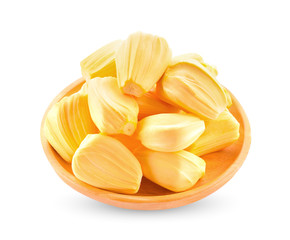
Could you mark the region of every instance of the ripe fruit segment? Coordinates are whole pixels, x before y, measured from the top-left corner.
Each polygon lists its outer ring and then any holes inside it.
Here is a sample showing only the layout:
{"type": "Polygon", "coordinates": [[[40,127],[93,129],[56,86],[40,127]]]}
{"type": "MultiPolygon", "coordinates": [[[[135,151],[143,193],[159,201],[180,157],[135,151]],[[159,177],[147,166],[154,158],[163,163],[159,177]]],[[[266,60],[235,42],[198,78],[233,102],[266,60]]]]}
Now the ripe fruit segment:
{"type": "Polygon", "coordinates": [[[72,170],[76,177],[82,181],[96,187],[127,194],[133,194],[139,191],[142,174],[141,166],[135,156],[119,141],[111,137],[98,134],[88,134],[76,152],[72,161],[72,170]]]}
{"type": "Polygon", "coordinates": [[[205,129],[204,133],[200,136],[198,140],[194,142],[191,146],[187,148],[187,150],[199,156],[201,156],[213,152],[218,151],[230,145],[239,138],[239,128],[240,124],[228,110],[226,110],[220,114],[218,118],[214,120],[205,120],[205,129]]]}
{"type": "Polygon", "coordinates": [[[132,96],[124,95],[118,87],[116,78],[112,77],[107,77],[105,78],[96,78],[88,80],[88,97],[89,107],[92,118],[94,122],[98,128],[102,133],[113,134],[121,134],[132,135],[135,131],[138,119],[138,114],[139,110],[138,105],[136,101],[132,96]]]}
{"type": "Polygon", "coordinates": [[[116,55],[116,62],[118,81],[119,86],[124,93],[138,97],[149,91],[160,78],[166,69],[171,59],[171,52],[165,39],[148,34],[138,32],[129,36],[128,39],[123,42],[116,55]]]}
{"type": "Polygon", "coordinates": [[[165,101],[181,108],[186,111],[193,113],[205,118],[213,119],[217,118],[219,114],[225,110],[227,103],[226,97],[222,87],[216,80],[208,70],[195,59],[188,59],[184,60],[174,61],[164,74],[162,78],[157,84],[157,92],[159,97],[165,101]]]}
{"type": "Polygon", "coordinates": [[[90,79],[97,77],[107,77],[109,76],[116,77],[116,72],[115,55],[122,42],[121,40],[116,40],[104,46],[93,53],[86,58],[80,63],[81,67],[82,74],[85,80],[90,79]]]}
{"type": "MultiPolygon", "coordinates": [[[[173,64],[180,61],[189,60],[196,60],[207,69],[212,76],[216,78],[218,74],[217,68],[204,62],[203,58],[199,55],[194,53],[190,53],[188,54],[180,55],[173,58],[173,64]]],[[[231,97],[227,90],[223,87],[222,87],[224,91],[227,101],[227,107],[230,107],[232,103],[231,97]]]]}
{"type": "Polygon", "coordinates": [[[138,124],[137,135],[138,133],[138,138],[144,146],[152,150],[164,152],[173,152],[178,151],[184,149],[189,146],[198,139],[200,135],[204,132],[205,128],[204,121],[190,114],[164,113],[165,114],[160,114],[149,116],[141,120],[138,124]]]}
{"type": "Polygon", "coordinates": [[[169,153],[153,151],[148,149],[140,149],[134,153],[141,165],[144,176],[153,182],[165,188],[175,192],[179,192],[184,191],[192,187],[205,173],[205,168],[206,164],[204,160],[200,158],[189,152],[183,150],[176,152],[169,153]]]}
{"type": "Polygon", "coordinates": [[[47,115],[44,127],[45,135],[48,141],[64,160],[71,162],[74,154],[76,150],[80,144],[87,134],[91,133],[95,133],[99,132],[92,120],[89,112],[88,101],[88,97],[85,86],[80,90],[80,91],[70,96],[64,98],[59,102],[51,108],[47,115]]]}

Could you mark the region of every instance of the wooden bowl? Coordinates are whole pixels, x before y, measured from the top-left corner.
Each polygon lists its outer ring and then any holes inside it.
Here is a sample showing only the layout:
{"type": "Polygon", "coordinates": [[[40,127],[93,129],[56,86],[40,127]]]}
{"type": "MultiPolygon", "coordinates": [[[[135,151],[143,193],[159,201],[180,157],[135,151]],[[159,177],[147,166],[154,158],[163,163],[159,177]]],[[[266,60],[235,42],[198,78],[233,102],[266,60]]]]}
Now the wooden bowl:
{"type": "Polygon", "coordinates": [[[123,208],[143,210],[153,210],[174,208],[189,204],[204,198],[218,189],[231,179],[241,166],[245,159],[249,150],[251,141],[250,126],[246,114],[235,97],[231,94],[233,103],[230,109],[230,111],[240,123],[240,137],[238,141],[221,151],[202,156],[206,163],[206,173],[204,177],[198,181],[194,187],[184,192],[175,193],[165,189],[155,184],[143,177],[140,189],[138,193],[134,195],[128,195],[111,192],[91,186],[79,180],[73,175],[70,164],[64,161],[50,145],[44,135],[44,122],[47,114],[52,106],[65,96],[71,95],[80,89],[84,81],[81,77],[64,89],[51,103],[44,114],[41,126],[41,140],[44,151],[50,163],[61,179],[74,189],[87,196],[98,201],[108,204],[123,208]]]}

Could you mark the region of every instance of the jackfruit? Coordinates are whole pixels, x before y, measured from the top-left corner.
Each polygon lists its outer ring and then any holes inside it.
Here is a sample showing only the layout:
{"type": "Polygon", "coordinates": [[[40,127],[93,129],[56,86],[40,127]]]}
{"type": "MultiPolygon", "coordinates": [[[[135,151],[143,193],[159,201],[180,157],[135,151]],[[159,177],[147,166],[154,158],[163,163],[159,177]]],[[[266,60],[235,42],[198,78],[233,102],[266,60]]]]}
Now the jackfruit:
{"type": "Polygon", "coordinates": [[[240,124],[239,123],[230,112],[226,109],[225,111],[221,113],[217,119],[213,120],[205,120],[205,130],[203,134],[189,147],[186,150],[199,156],[201,156],[213,152],[218,151],[230,145],[239,138],[239,128],[240,124]]]}
{"type": "Polygon", "coordinates": [[[200,178],[204,176],[205,172],[206,164],[204,160],[193,154],[189,152],[182,150],[181,151],[168,153],[149,150],[149,149],[142,148],[134,153],[136,157],[139,161],[141,165],[144,176],[153,182],[165,188],[175,192],[179,192],[187,190],[195,185],[200,178]]]}
{"type": "Polygon", "coordinates": [[[83,88],[78,92],[70,96],[64,98],[54,105],[48,113],[46,119],[44,126],[44,130],[46,138],[51,145],[59,154],[65,161],[70,162],[72,161],[72,157],[82,141],[88,133],[97,133],[98,130],[91,118],[88,105],[88,97],[85,85],[83,88]]]}
{"type": "Polygon", "coordinates": [[[108,134],[120,134],[132,135],[135,131],[138,119],[138,113],[139,109],[136,101],[133,96],[124,95],[119,88],[117,84],[117,79],[113,77],[99,78],[98,77],[93,79],[88,80],[88,100],[90,112],[93,120],[100,132],[108,134]]]}
{"type": "Polygon", "coordinates": [[[118,81],[119,86],[125,94],[133,95],[139,97],[150,90],[163,74],[171,60],[171,51],[165,39],[152,35],[139,32],[130,35],[121,45],[116,55],[116,62],[118,81]]]}
{"type": "Polygon", "coordinates": [[[222,87],[208,70],[195,59],[187,59],[185,60],[180,60],[173,62],[171,66],[166,71],[160,81],[158,81],[156,89],[158,96],[163,100],[184,110],[198,115],[203,118],[216,119],[220,113],[224,111],[227,105],[227,100],[222,87]]]}
{"type": "MultiPolygon", "coordinates": [[[[177,56],[173,58],[173,63],[175,63],[179,61],[181,61],[193,59],[197,60],[200,64],[201,64],[215,77],[217,77],[218,73],[216,66],[210,65],[204,62],[203,58],[199,55],[194,53],[187,53],[189,54],[185,54],[177,56]]],[[[227,107],[230,107],[232,104],[231,96],[230,95],[226,88],[222,87],[226,96],[227,102],[227,107]]]]}
{"type": "Polygon", "coordinates": [[[204,121],[190,114],[166,113],[162,114],[158,114],[147,117],[139,121],[137,130],[138,138],[144,146],[152,150],[164,152],[173,152],[181,150],[186,148],[199,138],[200,135],[204,132],[205,128],[204,121]]]}
{"type": "Polygon", "coordinates": [[[83,60],[82,60],[80,64],[81,66],[81,71],[84,78],[85,79],[91,79],[97,77],[110,77],[108,76],[116,77],[116,69],[115,58],[116,52],[120,46],[122,42],[121,40],[116,40],[104,46],[93,53],[83,60]]]}
{"type": "Polygon", "coordinates": [[[80,180],[95,187],[126,194],[133,194],[139,191],[142,174],[141,166],[135,156],[119,141],[111,137],[100,134],[89,134],[83,141],[73,156],[72,165],[72,169],[75,176],[80,180]]]}
{"type": "Polygon", "coordinates": [[[138,118],[141,119],[148,116],[157,114],[162,113],[176,113],[180,111],[179,109],[171,105],[170,105],[159,99],[155,93],[151,91],[149,91],[142,96],[138,98],[136,98],[139,108],[139,113],[138,118]]]}

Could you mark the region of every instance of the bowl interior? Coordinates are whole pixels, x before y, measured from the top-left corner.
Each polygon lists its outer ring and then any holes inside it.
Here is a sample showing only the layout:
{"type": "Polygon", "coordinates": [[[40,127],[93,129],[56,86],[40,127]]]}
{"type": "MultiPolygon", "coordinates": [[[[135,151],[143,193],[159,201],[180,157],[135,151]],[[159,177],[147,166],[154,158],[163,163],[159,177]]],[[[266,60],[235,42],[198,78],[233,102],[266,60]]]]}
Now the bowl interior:
{"type": "Polygon", "coordinates": [[[79,79],[63,90],[52,102],[48,108],[43,118],[41,129],[41,138],[43,147],[47,157],[53,167],[57,173],[65,182],[78,191],[94,199],[120,207],[136,209],[159,209],[175,207],[187,204],[203,198],[216,190],[229,180],[241,166],[248,152],[250,144],[250,127],[246,116],[241,106],[231,93],[233,103],[229,110],[233,114],[240,124],[240,137],[238,141],[223,150],[202,156],[206,163],[206,171],[205,176],[201,179],[190,189],[181,193],[174,193],[155,184],[149,180],[143,177],[140,189],[138,193],[133,195],[128,195],[115,193],[93,187],[76,179],[73,174],[71,169],[71,165],[62,159],[54,149],[50,145],[46,139],[43,132],[43,126],[46,115],[50,108],[57,102],[65,96],[70,95],[79,90],[84,82],[84,79],[79,79]]]}

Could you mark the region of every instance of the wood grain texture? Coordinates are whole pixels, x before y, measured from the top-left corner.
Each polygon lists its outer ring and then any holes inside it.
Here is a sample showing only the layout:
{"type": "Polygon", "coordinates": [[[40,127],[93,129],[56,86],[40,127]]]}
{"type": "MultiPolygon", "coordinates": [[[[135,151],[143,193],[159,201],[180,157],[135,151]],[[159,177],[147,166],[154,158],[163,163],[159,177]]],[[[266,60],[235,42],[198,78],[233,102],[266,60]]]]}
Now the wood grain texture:
{"type": "Polygon", "coordinates": [[[51,146],[46,139],[44,135],[44,123],[47,113],[53,105],[65,96],[70,95],[79,90],[84,82],[82,77],[71,84],[58,94],[56,98],[51,103],[44,114],[41,126],[41,140],[44,151],[50,163],[61,179],[74,189],[87,196],[98,201],[108,204],[123,208],[142,210],[153,210],[174,208],[189,204],[199,200],[214,192],[230,180],[239,169],[245,160],[249,150],[251,141],[250,125],[246,115],[242,107],[234,96],[230,92],[233,102],[230,111],[240,123],[240,137],[238,141],[221,151],[209,154],[202,157],[206,162],[206,173],[204,177],[198,181],[196,185],[192,188],[183,192],[175,193],[165,189],[155,184],[143,177],[140,190],[136,195],[128,195],[111,192],[91,186],[79,180],[73,175],[70,164],[64,161],[51,146]]]}

